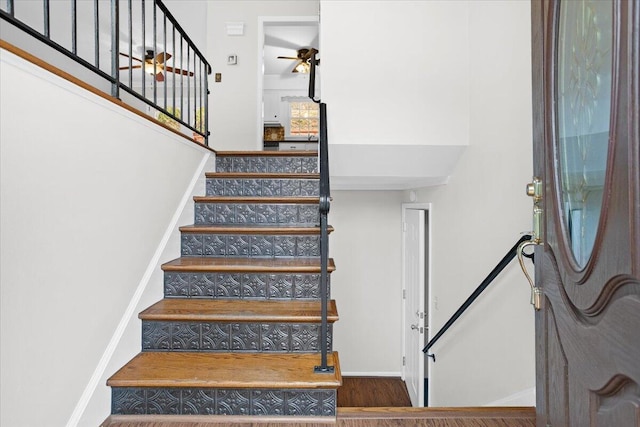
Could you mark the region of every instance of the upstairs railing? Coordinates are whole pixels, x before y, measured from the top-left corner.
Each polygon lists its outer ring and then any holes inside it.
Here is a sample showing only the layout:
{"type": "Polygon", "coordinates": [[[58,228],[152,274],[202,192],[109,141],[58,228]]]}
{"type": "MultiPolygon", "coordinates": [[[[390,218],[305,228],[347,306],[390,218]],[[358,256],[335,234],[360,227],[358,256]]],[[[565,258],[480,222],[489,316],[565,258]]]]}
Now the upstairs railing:
{"type": "Polygon", "coordinates": [[[334,372],[334,366],[328,366],[327,357],[328,350],[327,346],[328,326],[327,314],[328,310],[328,230],[328,216],[331,198],[330,193],[328,148],[326,104],[315,98],[316,74],[316,68],[317,64],[316,53],[314,52],[310,60],[310,71],[308,98],[319,104],[320,109],[319,162],[320,177],[319,194],[320,238],[320,254],[321,268],[320,287],[321,309],[321,332],[320,336],[321,356],[321,365],[315,367],[315,371],[321,373],[330,373],[334,372]]]}
{"type": "Polygon", "coordinates": [[[200,143],[208,144],[208,76],[211,72],[211,66],[161,0],[42,0],[22,1],[6,0],[0,4],[0,18],[9,23],[15,32],[3,27],[2,39],[37,57],[141,111],[152,116],[177,131],[191,136],[200,143]],[[25,42],[24,33],[29,36],[25,42]],[[34,38],[41,43],[33,43],[34,38]]]}
{"type": "MultiPolygon", "coordinates": [[[[489,274],[472,293],[444,325],[423,348],[423,352],[433,359],[434,363],[436,359],[435,354],[431,354],[427,353],[432,346],[445,334],[458,319],[473,303],[482,293],[504,269],[517,254],[519,248],[522,243],[532,239],[531,235],[525,233],[505,255],[489,274]]],[[[533,259],[533,255],[522,254],[525,256],[533,259]]]]}

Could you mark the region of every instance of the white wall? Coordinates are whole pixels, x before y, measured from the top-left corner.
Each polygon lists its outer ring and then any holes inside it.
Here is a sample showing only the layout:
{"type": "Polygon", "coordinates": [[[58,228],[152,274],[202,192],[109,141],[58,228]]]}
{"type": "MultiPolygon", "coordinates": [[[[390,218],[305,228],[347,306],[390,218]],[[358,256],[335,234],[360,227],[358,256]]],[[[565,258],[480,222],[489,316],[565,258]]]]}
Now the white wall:
{"type": "MultiPolygon", "coordinates": [[[[432,202],[432,334],[436,332],[491,270],[520,236],[520,232],[531,230],[532,201],[524,193],[525,184],[531,180],[532,170],[531,116],[530,19],[530,3],[518,1],[482,1],[469,4],[470,59],[471,73],[469,97],[470,102],[469,129],[470,144],[447,185],[418,191],[418,202],[432,202]]],[[[437,354],[437,362],[431,365],[432,406],[482,405],[522,393],[533,396],[529,391],[535,386],[534,357],[534,311],[529,304],[530,296],[528,285],[515,259],[475,304],[431,350],[437,354]]]]}
{"type": "Polygon", "coordinates": [[[164,238],[190,193],[195,173],[210,156],[210,152],[32,65],[3,50],[0,54],[1,65],[0,168],[1,207],[0,211],[1,255],[0,283],[1,301],[1,407],[0,424],[8,426],[65,425],[96,426],[108,415],[110,404],[103,377],[101,369],[132,357],[140,348],[139,333],[127,328],[122,341],[118,341],[118,328],[126,326],[137,293],[148,289],[140,304],[163,293],[161,283],[156,274],[150,283],[149,274],[159,260],[164,238]],[[99,390],[90,411],[84,411],[96,386],[99,390]],[[76,422],[84,412],[82,424],[76,422]]]}
{"type": "Polygon", "coordinates": [[[332,160],[332,174],[336,185],[343,189],[406,189],[446,182],[469,139],[469,75],[472,71],[469,66],[469,1],[396,1],[392,0],[370,1],[351,0],[345,1],[322,0],[321,5],[322,89],[328,112],[328,132],[332,159],[349,159],[348,165],[332,160]],[[403,159],[429,158],[429,164],[422,168],[415,168],[403,159]],[[388,159],[381,167],[378,158],[388,159]],[[372,150],[376,153],[374,158],[368,155],[372,150]]]}
{"type": "Polygon", "coordinates": [[[330,236],[330,256],[335,259],[336,269],[331,276],[331,293],[337,304],[340,319],[334,326],[334,349],[339,352],[342,372],[346,375],[387,375],[400,376],[402,367],[401,329],[401,213],[402,191],[332,191],[333,200],[328,222],[336,228],[330,236]]]}
{"type": "Polygon", "coordinates": [[[318,16],[318,0],[306,1],[262,1],[240,0],[231,1],[217,0],[208,3],[207,36],[209,43],[207,56],[212,64],[214,74],[218,72],[222,73],[222,81],[218,83],[211,83],[210,116],[211,144],[213,148],[220,150],[252,150],[261,149],[258,132],[260,118],[258,114],[259,109],[258,82],[259,75],[258,64],[259,47],[258,34],[258,17],[275,16],[318,16]],[[244,36],[227,36],[225,22],[244,22],[244,36]],[[235,54],[239,57],[237,65],[226,65],[226,59],[228,54],[235,54]]]}
{"type": "Polygon", "coordinates": [[[469,137],[469,86],[468,1],[343,1],[323,0],[321,4],[322,85],[323,99],[331,109],[329,128],[331,144],[450,145],[466,145],[469,137]]]}

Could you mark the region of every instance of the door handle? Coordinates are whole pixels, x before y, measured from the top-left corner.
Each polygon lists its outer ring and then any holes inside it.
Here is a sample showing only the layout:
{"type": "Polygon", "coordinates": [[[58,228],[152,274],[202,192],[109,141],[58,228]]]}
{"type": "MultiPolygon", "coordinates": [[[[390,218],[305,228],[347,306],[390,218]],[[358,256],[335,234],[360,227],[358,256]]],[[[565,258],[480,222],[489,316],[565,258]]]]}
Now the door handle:
{"type": "Polygon", "coordinates": [[[540,310],[541,304],[541,298],[542,292],[540,288],[536,286],[524,263],[524,257],[529,255],[525,253],[526,247],[531,246],[542,245],[541,233],[543,213],[541,205],[542,199],[542,181],[539,177],[534,177],[533,181],[526,186],[526,194],[533,198],[533,225],[532,240],[522,242],[518,247],[516,252],[520,266],[525,276],[529,283],[531,290],[531,302],[535,310],[540,310]]]}
{"type": "Polygon", "coordinates": [[[419,329],[419,325],[417,324],[412,324],[411,326],[411,330],[417,330],[419,329]]]}
{"type": "Polygon", "coordinates": [[[539,287],[535,286],[534,282],[527,269],[524,263],[525,251],[525,247],[538,245],[541,244],[534,241],[524,241],[518,246],[517,251],[517,255],[520,266],[525,276],[529,283],[531,290],[531,303],[536,311],[541,309],[541,298],[542,292],[539,287]]]}

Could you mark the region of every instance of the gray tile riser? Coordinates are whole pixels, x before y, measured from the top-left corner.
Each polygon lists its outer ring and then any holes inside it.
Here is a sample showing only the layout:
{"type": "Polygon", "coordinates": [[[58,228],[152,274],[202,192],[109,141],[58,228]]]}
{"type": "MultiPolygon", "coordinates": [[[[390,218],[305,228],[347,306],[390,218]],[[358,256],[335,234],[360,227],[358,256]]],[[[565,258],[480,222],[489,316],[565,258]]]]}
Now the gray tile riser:
{"type": "Polygon", "coordinates": [[[195,216],[194,221],[196,225],[234,225],[253,224],[265,226],[280,226],[284,225],[301,226],[319,226],[319,204],[280,204],[258,203],[217,203],[195,202],[195,216]]]}
{"type": "Polygon", "coordinates": [[[255,197],[259,196],[266,197],[307,197],[319,195],[319,179],[252,179],[244,178],[240,179],[232,178],[206,178],[206,196],[232,196],[255,197]]]}
{"type": "Polygon", "coordinates": [[[316,235],[238,235],[189,233],[181,235],[181,256],[186,257],[235,257],[258,258],[320,257],[320,237],[316,235]]]}
{"type": "MultiPolygon", "coordinates": [[[[142,326],[142,351],[200,352],[246,352],[293,353],[316,353],[320,351],[319,347],[320,323],[307,323],[219,322],[175,321],[158,321],[144,320],[142,326]]],[[[328,352],[332,352],[332,325],[329,323],[327,336],[328,352]]]]}
{"type": "Polygon", "coordinates": [[[336,413],[336,390],[332,389],[323,390],[299,389],[224,389],[202,388],[164,388],[114,387],[112,391],[112,414],[125,415],[229,415],[264,416],[321,416],[334,417],[336,413]]]}
{"type": "Polygon", "coordinates": [[[248,157],[232,156],[218,156],[216,159],[216,172],[223,172],[256,173],[318,173],[318,161],[317,157],[258,157],[252,156],[248,157]]]}
{"type": "MultiPolygon", "coordinates": [[[[320,274],[266,273],[207,273],[185,272],[164,272],[164,298],[236,299],[259,300],[267,299],[272,300],[319,300],[320,274]]],[[[328,286],[328,295],[330,298],[330,274],[328,286]]]]}

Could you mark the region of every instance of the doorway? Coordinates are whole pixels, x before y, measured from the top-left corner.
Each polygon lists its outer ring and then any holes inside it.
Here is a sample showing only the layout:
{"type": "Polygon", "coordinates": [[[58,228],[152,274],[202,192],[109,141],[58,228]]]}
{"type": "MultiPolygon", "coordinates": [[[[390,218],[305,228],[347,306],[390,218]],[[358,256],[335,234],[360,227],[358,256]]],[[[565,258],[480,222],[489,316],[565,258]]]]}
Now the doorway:
{"type": "Polygon", "coordinates": [[[288,17],[260,17],[259,21],[258,96],[257,146],[261,149],[307,149],[307,140],[296,135],[290,129],[289,107],[291,102],[308,102],[309,73],[294,70],[298,63],[295,59],[300,53],[301,49],[313,48],[319,51],[319,16],[290,16],[288,17]]]}
{"type": "Polygon", "coordinates": [[[422,351],[429,338],[430,312],[428,308],[430,304],[430,219],[431,204],[411,204],[402,204],[402,253],[403,273],[402,277],[403,291],[402,326],[403,358],[403,366],[402,377],[406,384],[413,407],[429,406],[430,393],[428,383],[431,370],[429,360],[422,351]]]}

